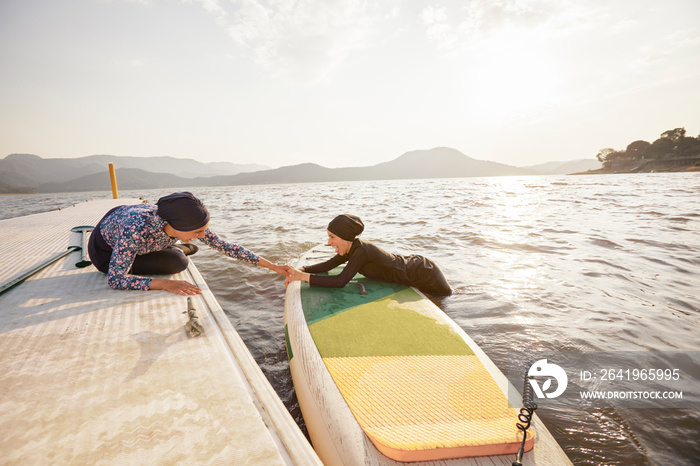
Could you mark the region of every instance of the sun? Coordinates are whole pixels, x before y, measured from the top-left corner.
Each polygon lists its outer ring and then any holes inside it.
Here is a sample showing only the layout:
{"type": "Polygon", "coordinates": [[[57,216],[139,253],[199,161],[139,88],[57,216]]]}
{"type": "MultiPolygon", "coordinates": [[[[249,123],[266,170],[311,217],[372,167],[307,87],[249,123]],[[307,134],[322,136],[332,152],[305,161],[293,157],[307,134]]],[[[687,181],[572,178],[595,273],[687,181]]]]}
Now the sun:
{"type": "Polygon", "coordinates": [[[502,121],[529,116],[556,105],[559,98],[559,69],[554,59],[545,48],[520,43],[515,43],[507,46],[501,45],[485,46],[474,55],[467,68],[463,70],[464,99],[463,103],[469,113],[476,117],[493,121],[502,121]]]}

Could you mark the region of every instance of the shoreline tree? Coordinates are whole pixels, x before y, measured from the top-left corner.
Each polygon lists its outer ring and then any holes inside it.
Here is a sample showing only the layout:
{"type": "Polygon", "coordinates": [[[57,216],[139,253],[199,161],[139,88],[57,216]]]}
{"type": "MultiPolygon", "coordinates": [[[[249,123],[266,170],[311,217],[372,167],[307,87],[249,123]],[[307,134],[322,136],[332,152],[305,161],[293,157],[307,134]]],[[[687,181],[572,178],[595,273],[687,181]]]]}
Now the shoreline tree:
{"type": "Polygon", "coordinates": [[[635,168],[640,168],[645,164],[664,161],[680,166],[687,162],[689,167],[700,166],[700,137],[687,137],[685,128],[676,128],[662,132],[658,139],[651,143],[643,140],[638,140],[631,143],[624,150],[620,151],[610,148],[601,149],[596,157],[602,164],[604,170],[613,170],[617,168],[624,170],[635,168]]]}

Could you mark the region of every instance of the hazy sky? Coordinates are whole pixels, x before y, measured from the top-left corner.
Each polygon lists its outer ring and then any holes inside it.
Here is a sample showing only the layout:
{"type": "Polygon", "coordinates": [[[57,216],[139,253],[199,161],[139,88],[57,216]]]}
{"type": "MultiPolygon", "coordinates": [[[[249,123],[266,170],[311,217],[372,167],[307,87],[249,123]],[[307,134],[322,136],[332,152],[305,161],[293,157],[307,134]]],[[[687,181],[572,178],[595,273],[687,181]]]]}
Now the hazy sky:
{"type": "Polygon", "coordinates": [[[652,142],[665,130],[684,126],[691,137],[700,134],[700,0],[472,0],[0,0],[0,158],[15,152],[51,157],[77,157],[95,154],[190,157],[202,161],[254,162],[275,167],[310,161],[329,167],[363,166],[393,159],[407,151],[442,146],[452,147],[471,157],[522,166],[552,161],[594,157],[603,148],[623,149],[637,138],[652,142]]]}

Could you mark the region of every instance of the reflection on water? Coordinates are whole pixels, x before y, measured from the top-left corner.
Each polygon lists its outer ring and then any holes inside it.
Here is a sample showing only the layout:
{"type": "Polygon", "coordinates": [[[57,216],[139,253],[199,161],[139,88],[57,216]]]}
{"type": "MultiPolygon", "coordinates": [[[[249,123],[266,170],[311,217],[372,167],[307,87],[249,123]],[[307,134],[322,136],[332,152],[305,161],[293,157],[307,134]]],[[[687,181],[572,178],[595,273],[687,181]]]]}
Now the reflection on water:
{"type": "MultiPolygon", "coordinates": [[[[366,226],[363,237],[394,253],[427,255],[439,264],[456,292],[452,296],[436,300],[437,304],[473,338],[502,371],[507,372],[509,352],[518,351],[698,351],[700,314],[700,214],[697,210],[700,175],[693,173],[586,176],[517,177],[306,184],[190,189],[202,198],[212,214],[212,228],[221,236],[246,247],[272,261],[285,262],[326,240],[325,226],[336,213],[359,214],[366,226]]],[[[685,409],[581,409],[574,406],[555,410],[542,407],[538,413],[575,464],[695,464],[700,455],[700,411],[685,409]]],[[[255,358],[297,422],[303,426],[286,359],[283,331],[284,279],[266,270],[232,260],[201,247],[194,261],[255,358]]],[[[170,190],[120,194],[155,201],[170,190]]],[[[8,201],[15,196],[0,197],[3,215],[8,201]]]]}
{"type": "Polygon", "coordinates": [[[21,216],[50,211],[63,209],[88,200],[103,199],[112,199],[111,192],[87,192],[85,193],[67,193],[45,194],[36,194],[4,195],[0,196],[0,220],[21,216]]]}

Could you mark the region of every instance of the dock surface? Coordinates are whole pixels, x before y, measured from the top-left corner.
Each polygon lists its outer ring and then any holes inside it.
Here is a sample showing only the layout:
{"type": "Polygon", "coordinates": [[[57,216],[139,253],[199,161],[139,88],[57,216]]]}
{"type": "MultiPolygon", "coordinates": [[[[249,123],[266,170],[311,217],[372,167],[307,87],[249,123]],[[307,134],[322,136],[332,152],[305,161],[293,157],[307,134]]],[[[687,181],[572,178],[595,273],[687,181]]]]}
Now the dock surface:
{"type": "MultiPolygon", "coordinates": [[[[131,291],[110,289],[105,275],[91,266],[79,269],[74,265],[82,259],[79,251],[67,255],[0,296],[0,463],[8,465],[57,464],[220,464],[233,465],[322,464],[272,388],[191,261],[188,269],[173,278],[195,282],[204,292],[192,299],[205,331],[198,337],[190,337],[184,327],[188,321],[187,298],[163,291],[131,291]]],[[[111,207],[141,202],[136,198],[85,202],[61,210],[0,221],[0,283],[6,283],[33,266],[74,246],[81,246],[81,234],[70,231],[74,226],[95,225],[111,207]]]]}

